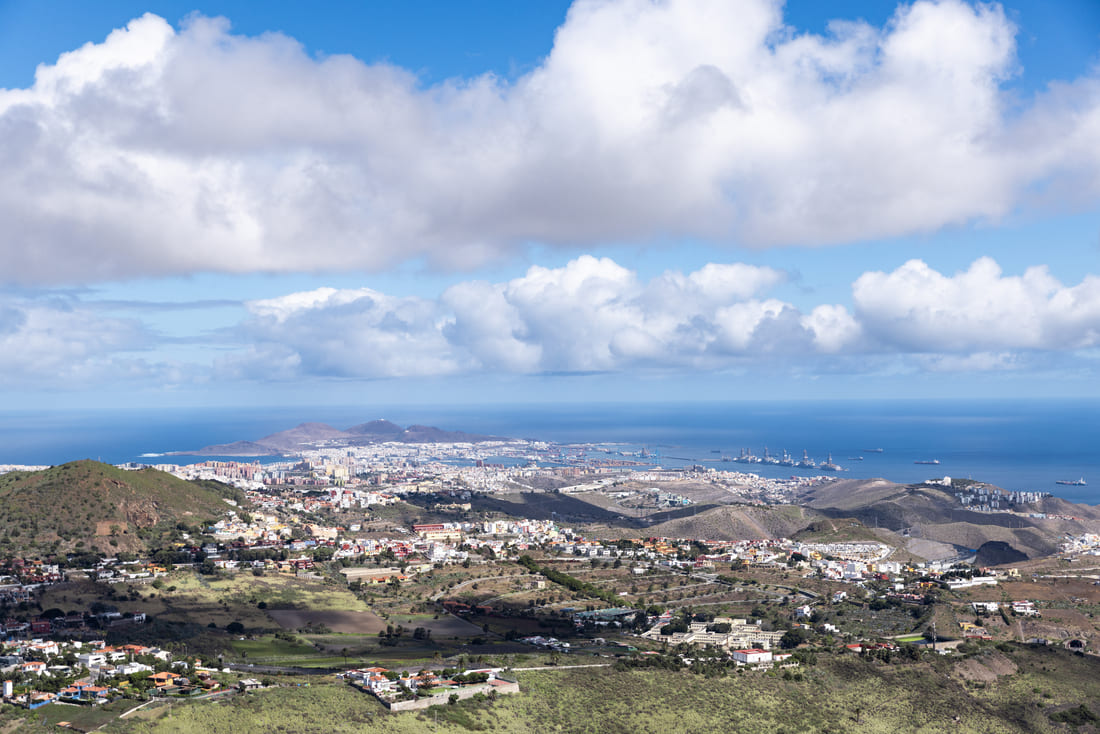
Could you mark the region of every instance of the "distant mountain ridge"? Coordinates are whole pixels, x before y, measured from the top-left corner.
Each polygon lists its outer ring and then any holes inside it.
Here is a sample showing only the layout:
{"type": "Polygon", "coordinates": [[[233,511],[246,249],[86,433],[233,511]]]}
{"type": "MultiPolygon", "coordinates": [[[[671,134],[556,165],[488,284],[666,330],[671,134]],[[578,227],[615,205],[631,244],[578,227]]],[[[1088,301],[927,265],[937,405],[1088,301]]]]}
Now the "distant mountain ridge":
{"type": "Polygon", "coordinates": [[[192,451],[179,451],[172,454],[220,456],[273,456],[291,453],[320,445],[339,446],[359,446],[383,442],[416,443],[473,443],[506,440],[499,437],[445,430],[430,426],[412,425],[406,428],[385,419],[379,419],[356,425],[342,431],[325,423],[307,422],[253,441],[246,440],[208,446],[192,451]]]}

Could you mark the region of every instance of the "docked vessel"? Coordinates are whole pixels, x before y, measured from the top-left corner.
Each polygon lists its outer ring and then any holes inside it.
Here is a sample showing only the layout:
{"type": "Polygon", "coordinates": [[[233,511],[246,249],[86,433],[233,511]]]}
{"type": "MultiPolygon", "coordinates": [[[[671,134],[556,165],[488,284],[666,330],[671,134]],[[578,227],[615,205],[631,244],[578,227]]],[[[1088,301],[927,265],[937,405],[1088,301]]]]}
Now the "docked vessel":
{"type": "Polygon", "coordinates": [[[807,450],[804,450],[803,456],[802,460],[797,463],[797,467],[808,468],[816,468],[816,464],[813,460],[809,458],[807,450]]]}
{"type": "Polygon", "coordinates": [[[1087,482],[1086,482],[1083,477],[1076,480],[1059,480],[1055,483],[1059,485],[1070,486],[1087,486],[1087,482]]]}
{"type": "Polygon", "coordinates": [[[747,463],[751,464],[760,463],[760,459],[752,453],[751,449],[746,449],[742,448],[739,457],[733,460],[739,463],[747,463]]]}
{"type": "Polygon", "coordinates": [[[827,461],[819,465],[818,469],[825,471],[840,471],[841,467],[833,462],[832,457],[830,452],[827,457],[827,461]]]}

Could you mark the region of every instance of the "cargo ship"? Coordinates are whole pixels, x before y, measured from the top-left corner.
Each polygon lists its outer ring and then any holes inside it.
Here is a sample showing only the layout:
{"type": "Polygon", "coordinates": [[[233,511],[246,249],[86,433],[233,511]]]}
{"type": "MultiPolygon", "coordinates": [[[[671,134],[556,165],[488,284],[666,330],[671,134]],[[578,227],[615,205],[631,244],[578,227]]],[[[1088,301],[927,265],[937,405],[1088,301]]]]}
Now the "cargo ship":
{"type": "Polygon", "coordinates": [[[1083,477],[1076,480],[1059,480],[1055,483],[1059,485],[1070,486],[1087,486],[1087,482],[1086,482],[1083,477]]]}
{"type": "Polygon", "coordinates": [[[940,461],[937,459],[930,460],[922,460],[914,461],[914,464],[921,465],[939,465],[940,461]]]}

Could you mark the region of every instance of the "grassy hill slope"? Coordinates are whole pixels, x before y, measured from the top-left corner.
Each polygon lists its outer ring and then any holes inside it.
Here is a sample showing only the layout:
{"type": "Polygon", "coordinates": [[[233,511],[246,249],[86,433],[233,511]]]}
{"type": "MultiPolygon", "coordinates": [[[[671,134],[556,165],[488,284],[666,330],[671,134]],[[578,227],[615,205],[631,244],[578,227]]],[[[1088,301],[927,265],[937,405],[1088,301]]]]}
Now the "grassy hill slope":
{"type": "Polygon", "coordinates": [[[1074,731],[1054,718],[1061,712],[1084,703],[1092,712],[1100,709],[1095,680],[1099,668],[1096,658],[1071,655],[1063,651],[1017,648],[1003,654],[993,649],[961,662],[941,660],[904,665],[884,665],[856,658],[823,659],[818,665],[795,669],[799,679],[785,680],[778,674],[736,674],[714,679],[681,671],[641,669],[622,672],[613,668],[549,669],[518,673],[522,694],[502,697],[494,703],[465,702],[419,713],[389,714],[370,696],[343,685],[318,682],[307,688],[279,688],[235,698],[173,706],[170,718],[163,708],[113,724],[109,731],[124,732],[357,732],[366,730],[395,734],[434,731],[462,734],[469,731],[516,732],[604,732],[608,734],[686,732],[756,733],[761,732],[941,732],[962,733],[1074,731]],[[989,672],[978,684],[975,671],[989,672]]]}
{"type": "Polygon", "coordinates": [[[222,516],[229,507],[225,498],[243,499],[239,490],[213,482],[192,483],[157,470],[126,471],[100,462],[85,460],[70,463],[35,472],[14,472],[0,476],[0,554],[7,556],[33,556],[76,551],[96,551],[109,554],[125,551],[139,552],[159,546],[179,522],[191,525],[222,516]]]}

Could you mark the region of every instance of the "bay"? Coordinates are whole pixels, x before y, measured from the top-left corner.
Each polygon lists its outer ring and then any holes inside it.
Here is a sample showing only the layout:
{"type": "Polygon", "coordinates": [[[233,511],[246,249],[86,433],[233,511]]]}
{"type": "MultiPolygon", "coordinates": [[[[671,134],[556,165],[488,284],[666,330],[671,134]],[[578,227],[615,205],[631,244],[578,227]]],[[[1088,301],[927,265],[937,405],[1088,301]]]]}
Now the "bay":
{"type": "Polygon", "coordinates": [[[0,411],[0,464],[56,464],[88,457],[113,463],[177,461],[152,455],[262,437],[307,421],[319,421],[341,428],[383,417],[401,425],[422,424],[451,430],[561,442],[609,443],[609,450],[630,453],[646,449],[663,467],[693,464],[776,477],[823,472],[792,467],[723,462],[721,457],[737,457],[742,449],[762,457],[766,447],[773,456],[785,450],[800,459],[804,451],[819,464],[829,456],[844,469],[836,476],[855,478],[881,477],[903,483],[944,476],[969,477],[1011,490],[1047,491],[1070,500],[1095,504],[1098,500],[1094,487],[1056,485],[1056,480],[1094,479],[1100,487],[1100,400],[920,400],[723,401],[684,403],[649,402],[626,404],[534,403],[525,405],[355,406],[147,409],[83,412],[43,411],[0,411]],[[939,460],[937,466],[913,462],[939,460]]]}

